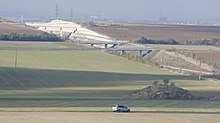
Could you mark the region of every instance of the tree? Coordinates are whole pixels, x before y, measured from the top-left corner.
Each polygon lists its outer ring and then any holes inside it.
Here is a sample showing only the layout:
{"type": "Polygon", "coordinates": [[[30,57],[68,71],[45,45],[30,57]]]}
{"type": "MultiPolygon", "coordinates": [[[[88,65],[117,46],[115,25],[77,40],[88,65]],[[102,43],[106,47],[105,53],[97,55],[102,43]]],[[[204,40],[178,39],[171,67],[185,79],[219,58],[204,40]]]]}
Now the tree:
{"type": "Polygon", "coordinates": [[[50,34],[45,32],[45,33],[40,34],[42,35],[34,35],[22,34],[12,33],[8,35],[0,35],[0,40],[15,41],[61,41],[61,39],[54,34],[50,34]]]}
{"type": "Polygon", "coordinates": [[[179,43],[175,41],[175,39],[170,38],[166,41],[168,42],[164,42],[168,44],[174,44],[172,45],[177,44],[179,43]]]}
{"type": "Polygon", "coordinates": [[[147,41],[147,38],[143,36],[140,36],[142,37],[138,40],[142,42],[143,41],[147,41]]]}

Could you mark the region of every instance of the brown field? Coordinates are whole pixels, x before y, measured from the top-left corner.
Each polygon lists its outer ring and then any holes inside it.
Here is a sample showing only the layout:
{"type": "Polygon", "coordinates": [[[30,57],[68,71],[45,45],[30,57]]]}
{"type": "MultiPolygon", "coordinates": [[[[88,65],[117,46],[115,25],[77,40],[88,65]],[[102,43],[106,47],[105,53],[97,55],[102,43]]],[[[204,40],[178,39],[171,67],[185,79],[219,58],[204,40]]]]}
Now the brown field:
{"type": "Polygon", "coordinates": [[[196,51],[198,52],[193,52],[197,58],[201,59],[205,62],[212,65],[213,66],[215,66],[215,72],[218,74],[215,76],[211,76],[211,78],[214,78],[220,80],[220,52],[214,52],[210,51],[204,52],[200,52],[196,51]]]}
{"type": "Polygon", "coordinates": [[[193,52],[197,58],[203,59],[205,61],[210,64],[214,64],[212,65],[216,64],[220,70],[220,52],[206,51],[202,51],[204,52],[193,52]]]}
{"type": "Polygon", "coordinates": [[[157,123],[209,123],[207,122],[214,123],[219,123],[220,119],[220,115],[218,114],[185,114],[163,113],[109,113],[105,112],[107,113],[81,112],[0,112],[0,122],[3,123],[105,123],[157,123]]]}
{"type": "Polygon", "coordinates": [[[148,39],[161,40],[166,40],[170,38],[172,38],[178,41],[194,40],[205,39],[211,39],[215,38],[220,39],[220,27],[202,26],[193,26],[173,25],[143,25],[137,24],[139,25],[131,24],[121,24],[117,26],[106,26],[90,27],[90,29],[117,39],[122,40],[133,40],[138,39],[142,36],[144,36],[148,38],[148,39]]]}
{"type": "Polygon", "coordinates": [[[15,33],[22,34],[26,33],[27,34],[34,34],[38,35],[42,33],[43,32],[34,29],[30,27],[25,26],[25,25],[13,23],[0,23],[0,34],[8,34],[15,33]]]}

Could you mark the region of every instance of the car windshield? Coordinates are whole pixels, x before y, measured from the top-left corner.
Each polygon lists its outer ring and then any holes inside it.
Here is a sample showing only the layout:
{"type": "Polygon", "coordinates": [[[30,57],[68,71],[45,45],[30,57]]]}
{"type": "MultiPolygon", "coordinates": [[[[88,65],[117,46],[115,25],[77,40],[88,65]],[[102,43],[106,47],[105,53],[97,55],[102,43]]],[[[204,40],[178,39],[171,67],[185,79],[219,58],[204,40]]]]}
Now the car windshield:
{"type": "Polygon", "coordinates": [[[125,106],[117,106],[120,108],[128,108],[125,106]]]}

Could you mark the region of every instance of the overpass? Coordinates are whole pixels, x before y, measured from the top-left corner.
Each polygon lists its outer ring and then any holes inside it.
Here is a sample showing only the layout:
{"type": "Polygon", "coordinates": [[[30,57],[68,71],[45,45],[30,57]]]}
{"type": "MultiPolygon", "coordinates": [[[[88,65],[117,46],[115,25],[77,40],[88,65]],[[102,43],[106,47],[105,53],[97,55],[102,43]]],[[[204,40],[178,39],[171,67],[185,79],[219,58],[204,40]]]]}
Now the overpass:
{"type": "Polygon", "coordinates": [[[117,46],[117,47],[106,49],[109,51],[113,51],[118,52],[119,51],[123,54],[127,53],[125,52],[128,51],[134,51],[139,52],[140,58],[142,58],[148,54],[152,52],[157,50],[157,49],[149,47],[137,46],[117,46]],[[144,50],[146,52],[147,53],[143,54],[144,50]]]}
{"type": "Polygon", "coordinates": [[[128,43],[128,41],[113,41],[115,40],[109,41],[102,41],[94,40],[90,40],[86,39],[88,40],[84,39],[86,40],[72,41],[74,43],[85,44],[92,45],[90,46],[94,47],[94,45],[104,45],[105,47],[103,48],[107,49],[109,44],[110,45],[112,46],[109,48],[112,48],[118,45],[128,43]]]}

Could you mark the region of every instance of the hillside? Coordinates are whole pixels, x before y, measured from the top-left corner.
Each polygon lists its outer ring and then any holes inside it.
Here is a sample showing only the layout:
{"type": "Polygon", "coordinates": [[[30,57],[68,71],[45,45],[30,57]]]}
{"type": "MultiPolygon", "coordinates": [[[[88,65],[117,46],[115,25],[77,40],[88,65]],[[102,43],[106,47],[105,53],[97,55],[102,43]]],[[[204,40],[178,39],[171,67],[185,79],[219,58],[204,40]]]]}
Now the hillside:
{"type": "Polygon", "coordinates": [[[213,46],[197,45],[172,45],[154,44],[148,44],[144,46],[160,49],[162,50],[151,59],[159,64],[161,64],[161,58],[163,58],[163,64],[165,65],[177,67],[181,67],[187,69],[200,70],[209,72],[212,71],[219,73],[220,69],[220,58],[219,60],[220,52],[220,48],[218,47],[213,46]],[[201,66],[200,68],[200,59],[202,63],[201,66]]]}
{"type": "MultiPolygon", "coordinates": [[[[109,107],[114,104],[128,104],[134,107],[142,107],[145,111],[144,107],[149,106],[153,108],[159,106],[161,111],[168,105],[169,108],[179,108],[183,111],[183,107],[196,108],[206,108],[212,110],[212,108],[219,108],[219,101],[206,101],[181,101],[177,100],[161,102],[153,101],[141,101],[135,100],[131,101],[121,100],[122,97],[131,92],[152,84],[154,80],[161,80],[166,79],[175,80],[176,84],[191,91],[193,94],[211,97],[218,97],[220,93],[219,87],[219,83],[208,81],[198,81],[196,77],[181,75],[179,75],[163,70],[156,69],[144,64],[130,61],[124,58],[109,54],[102,51],[89,51],[67,50],[41,50],[41,46],[44,47],[81,47],[67,42],[53,43],[36,43],[26,42],[22,44],[33,47],[36,46],[33,50],[25,50],[24,47],[18,46],[17,43],[10,42],[6,45],[17,49],[17,69],[15,69],[15,50],[9,49],[1,48],[0,57],[5,59],[0,59],[0,107],[7,111],[7,107],[11,108],[34,107],[43,107],[47,108],[54,107],[60,108],[65,107],[69,108],[74,107],[94,107],[108,107],[103,110],[109,110],[109,107]]],[[[1,45],[5,45],[5,41],[4,43],[1,45]]],[[[191,111],[192,109],[187,110],[191,111]]]]}

